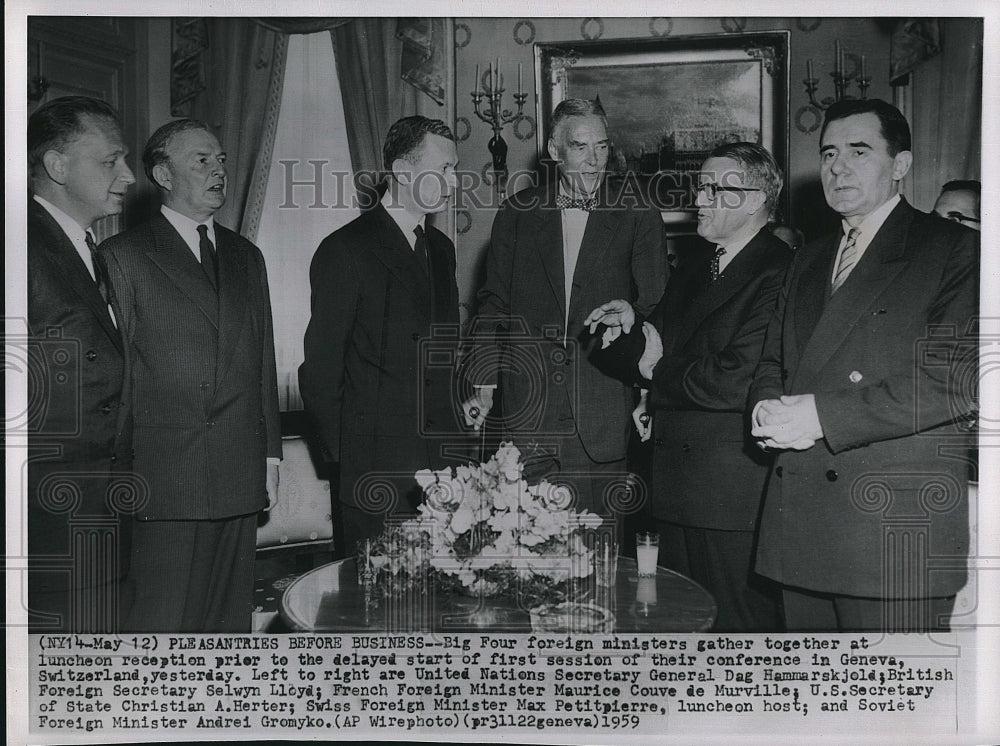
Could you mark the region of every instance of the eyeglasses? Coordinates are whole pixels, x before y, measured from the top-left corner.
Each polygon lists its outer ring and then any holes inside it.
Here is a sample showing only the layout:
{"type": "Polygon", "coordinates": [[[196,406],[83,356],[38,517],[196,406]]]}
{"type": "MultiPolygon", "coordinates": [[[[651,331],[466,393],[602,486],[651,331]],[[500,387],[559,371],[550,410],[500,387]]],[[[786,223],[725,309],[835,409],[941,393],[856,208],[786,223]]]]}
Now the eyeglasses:
{"type": "Polygon", "coordinates": [[[949,211],[944,217],[949,220],[957,222],[966,222],[981,223],[980,219],[969,217],[959,212],[949,211]]]}
{"type": "Polygon", "coordinates": [[[692,185],[691,191],[692,197],[696,199],[698,195],[703,193],[709,202],[715,202],[718,192],[759,192],[764,190],[757,188],[749,188],[729,186],[724,186],[710,182],[699,185],[692,185]]]}

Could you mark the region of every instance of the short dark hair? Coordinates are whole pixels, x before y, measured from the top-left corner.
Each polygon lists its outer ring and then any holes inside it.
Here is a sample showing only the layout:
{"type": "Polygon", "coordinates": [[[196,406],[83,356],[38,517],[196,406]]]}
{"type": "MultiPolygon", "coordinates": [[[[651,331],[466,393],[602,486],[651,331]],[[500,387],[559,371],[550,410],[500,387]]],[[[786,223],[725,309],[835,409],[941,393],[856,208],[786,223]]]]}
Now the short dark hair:
{"type": "Polygon", "coordinates": [[[606,114],[599,100],[582,99],[578,98],[569,98],[562,101],[557,105],[551,116],[549,138],[554,140],[561,124],[572,117],[589,116],[598,116],[607,128],[607,119],[606,114]]]}
{"type": "Polygon", "coordinates": [[[104,101],[84,96],[65,96],[55,98],[40,105],[29,117],[27,131],[28,167],[29,175],[35,176],[41,166],[45,153],[50,150],[62,151],[66,145],[82,135],[88,125],[86,118],[108,121],[121,129],[121,121],[116,110],[104,101]]]}
{"type": "Polygon", "coordinates": [[[393,124],[386,136],[383,146],[383,162],[386,172],[390,172],[394,161],[398,159],[413,160],[416,153],[423,143],[427,134],[443,137],[454,142],[455,138],[450,128],[442,120],[416,115],[400,119],[393,124]]]}
{"type": "Polygon", "coordinates": [[[154,167],[169,160],[167,149],[172,138],[182,132],[192,130],[203,130],[211,134],[211,130],[207,124],[199,120],[185,118],[171,121],[163,125],[155,131],[146,144],[142,155],[142,159],[145,172],[151,183],[159,186],[153,175],[154,167]]]}
{"type": "Polygon", "coordinates": [[[941,189],[942,193],[953,191],[969,191],[974,193],[978,198],[981,197],[981,182],[977,180],[953,180],[944,184],[941,189]]]}
{"type": "Polygon", "coordinates": [[[783,176],[773,156],[761,145],[748,142],[735,142],[719,145],[709,153],[709,158],[728,158],[736,161],[744,172],[746,185],[760,188],[764,193],[769,209],[769,218],[773,218],[777,208],[777,201],[783,186],[783,176]]]}
{"type": "Polygon", "coordinates": [[[887,143],[889,155],[895,157],[899,152],[911,150],[911,135],[910,128],[904,116],[896,107],[880,99],[844,99],[830,105],[826,111],[820,135],[821,142],[827,128],[831,122],[858,114],[871,113],[875,114],[879,120],[881,134],[887,143]]]}

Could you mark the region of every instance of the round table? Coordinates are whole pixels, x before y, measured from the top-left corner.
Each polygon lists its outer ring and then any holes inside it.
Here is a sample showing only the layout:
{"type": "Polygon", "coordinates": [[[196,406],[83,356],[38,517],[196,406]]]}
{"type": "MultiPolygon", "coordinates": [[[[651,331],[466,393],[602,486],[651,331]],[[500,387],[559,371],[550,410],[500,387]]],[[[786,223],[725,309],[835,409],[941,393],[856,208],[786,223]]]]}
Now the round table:
{"type": "MultiPolygon", "coordinates": [[[[407,595],[382,597],[367,591],[358,584],[355,560],[346,559],[321,566],[299,577],[288,586],[282,597],[280,611],[285,623],[294,631],[333,632],[407,632],[422,631],[475,633],[491,629],[517,633],[531,631],[529,614],[510,598],[478,599],[426,590],[417,590],[407,595]]],[[[658,567],[656,576],[638,578],[636,561],[622,556],[618,562],[617,582],[612,589],[597,588],[590,600],[614,613],[614,633],[680,633],[708,631],[714,622],[716,609],[712,596],[695,582],[673,571],[658,567]]]]}

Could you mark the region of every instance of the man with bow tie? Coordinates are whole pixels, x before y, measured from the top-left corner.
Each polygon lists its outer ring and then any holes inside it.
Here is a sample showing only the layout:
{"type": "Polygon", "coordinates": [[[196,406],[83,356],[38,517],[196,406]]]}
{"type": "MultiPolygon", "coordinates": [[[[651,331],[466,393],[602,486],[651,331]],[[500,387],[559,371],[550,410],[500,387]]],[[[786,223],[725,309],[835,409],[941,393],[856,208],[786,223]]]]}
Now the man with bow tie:
{"type": "Polygon", "coordinates": [[[478,345],[464,365],[464,380],[476,390],[463,404],[467,423],[479,429],[497,402],[498,427],[524,451],[531,445],[535,459],[526,474],[530,482],[547,475],[565,480],[577,499],[572,507],[607,514],[635,508],[623,503],[626,447],[633,393],[628,386],[598,370],[587,357],[595,341],[584,322],[588,311],[609,298],[624,298],[645,314],[660,300],[668,273],[661,215],[634,189],[624,198],[622,183],[605,179],[610,146],[605,113],[597,101],[566,99],[557,106],[551,117],[548,152],[559,174],[556,180],[515,193],[501,208],[493,224],[485,284],[479,292],[479,310],[474,329],[478,345]]]}
{"type": "Polygon", "coordinates": [[[828,108],[820,134],[820,177],[827,202],[842,218],[842,231],[807,244],[796,253],[768,331],[762,358],[749,395],[753,433],[763,448],[777,452],[760,521],[756,570],[782,584],[784,612],[788,631],[908,631],[947,630],[955,596],[966,580],[965,565],[969,544],[967,470],[976,412],[979,251],[978,232],[913,209],[898,191],[912,163],[910,128],[900,111],[882,100],[841,100],[828,108]]]}
{"type": "MultiPolygon", "coordinates": [[[[747,393],[792,251],[768,230],[784,182],[774,158],[759,144],[726,143],[714,149],[698,174],[695,199],[699,234],[706,242],[699,250],[688,253],[668,283],[663,299],[646,322],[615,340],[601,355],[645,391],[633,417],[643,441],[653,438],[651,512],[660,536],[660,564],[695,579],[713,594],[717,608],[715,630],[734,632],[774,631],[781,628],[777,588],[751,570],[756,521],[769,462],[747,435],[744,415],[747,393]]],[[[624,332],[634,325],[629,305],[617,299],[594,310],[587,322],[611,322],[621,313],[624,332]]]]}
{"type": "Polygon", "coordinates": [[[161,212],[150,220],[101,244],[121,307],[120,324],[133,360],[131,381],[135,426],[135,470],[148,487],[148,501],[137,511],[130,580],[137,594],[126,628],[143,632],[249,632],[251,627],[254,556],[258,513],[277,501],[277,475],[281,446],[270,300],[263,255],[252,243],[213,220],[225,201],[228,183],[225,152],[205,123],[181,118],[161,126],[151,137],[142,154],[146,173],[161,195],[161,212]]]}

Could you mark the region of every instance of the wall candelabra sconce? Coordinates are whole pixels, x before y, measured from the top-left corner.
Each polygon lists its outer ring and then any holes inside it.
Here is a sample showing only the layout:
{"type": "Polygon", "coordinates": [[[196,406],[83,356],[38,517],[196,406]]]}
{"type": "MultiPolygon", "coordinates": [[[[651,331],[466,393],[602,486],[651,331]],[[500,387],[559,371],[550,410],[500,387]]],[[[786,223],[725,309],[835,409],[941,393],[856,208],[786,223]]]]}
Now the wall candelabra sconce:
{"type": "MultiPolygon", "coordinates": [[[[815,97],[820,81],[814,76],[813,59],[807,59],[807,77],[803,81],[811,104],[821,110],[825,110],[833,103],[846,99],[855,98],[847,93],[849,81],[856,76],[854,72],[847,73],[845,67],[845,56],[843,48],[838,39],[835,43],[835,58],[834,71],[830,73],[834,83],[834,98],[827,97],[818,102],[815,97]]],[[[866,55],[860,55],[860,67],[857,71],[857,82],[860,94],[857,98],[866,99],[866,92],[870,85],[871,79],[866,73],[866,55]]]]}
{"type": "Polygon", "coordinates": [[[520,62],[517,67],[517,93],[513,94],[517,108],[516,112],[508,109],[503,109],[502,98],[505,90],[503,86],[503,77],[500,72],[500,62],[498,57],[494,68],[493,62],[489,64],[485,84],[480,78],[480,65],[476,65],[475,89],[471,94],[476,115],[491,127],[493,135],[488,144],[488,148],[491,154],[494,183],[502,199],[505,195],[508,170],[507,165],[508,146],[501,133],[504,125],[523,119],[523,107],[528,95],[522,91],[522,68],[520,62]],[[480,107],[485,98],[485,106],[480,107]]]}

